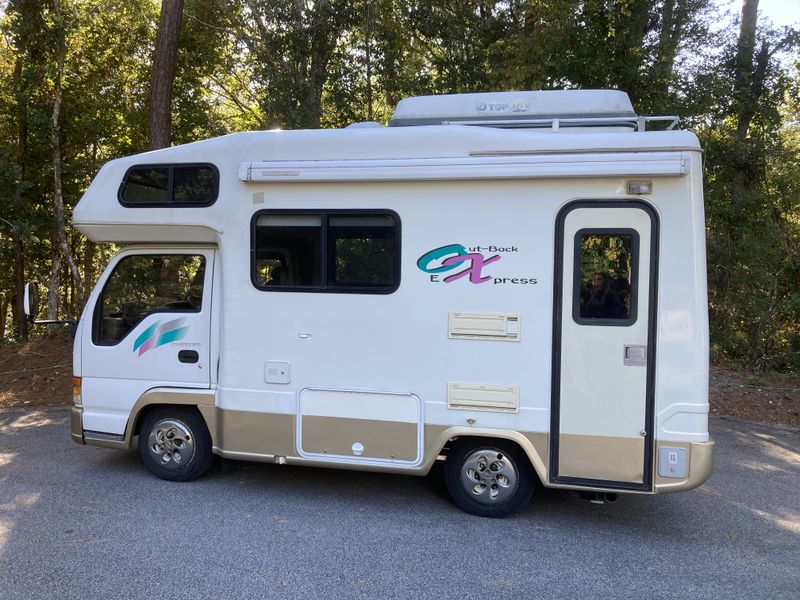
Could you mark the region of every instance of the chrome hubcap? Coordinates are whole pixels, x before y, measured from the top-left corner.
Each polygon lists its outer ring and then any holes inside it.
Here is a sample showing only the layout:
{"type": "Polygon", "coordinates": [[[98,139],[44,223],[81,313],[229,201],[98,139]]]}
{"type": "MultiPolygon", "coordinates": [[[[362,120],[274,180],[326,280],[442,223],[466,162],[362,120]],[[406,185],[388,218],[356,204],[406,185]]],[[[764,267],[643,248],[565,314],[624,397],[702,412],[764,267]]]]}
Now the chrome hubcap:
{"type": "Polygon", "coordinates": [[[194,455],[194,440],[190,429],[181,421],[174,419],[164,419],[155,424],[148,437],[148,446],[156,462],[162,467],[169,470],[175,470],[188,464],[194,455]]]}
{"type": "Polygon", "coordinates": [[[461,483],[464,489],[469,495],[480,503],[489,505],[501,503],[509,499],[517,488],[518,476],[514,463],[503,453],[495,449],[484,448],[476,450],[469,454],[464,461],[461,470],[461,483]]]}

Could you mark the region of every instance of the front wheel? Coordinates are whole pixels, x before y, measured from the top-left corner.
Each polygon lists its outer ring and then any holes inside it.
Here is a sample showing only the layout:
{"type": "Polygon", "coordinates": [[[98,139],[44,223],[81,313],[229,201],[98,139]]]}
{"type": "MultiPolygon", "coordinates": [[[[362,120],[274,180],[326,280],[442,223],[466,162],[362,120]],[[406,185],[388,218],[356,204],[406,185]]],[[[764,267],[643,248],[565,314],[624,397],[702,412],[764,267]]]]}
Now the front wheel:
{"type": "Polygon", "coordinates": [[[188,481],[198,478],[210,468],[213,458],[211,450],[212,445],[210,435],[203,419],[196,409],[188,407],[163,407],[155,410],[147,415],[141,426],[139,434],[139,451],[141,459],[147,468],[159,478],[172,481],[188,481]]]}
{"type": "Polygon", "coordinates": [[[449,450],[445,464],[445,478],[448,491],[455,503],[465,511],[478,516],[499,518],[509,516],[527,504],[532,496],[534,489],[535,474],[526,455],[517,445],[505,440],[463,438],[456,441],[449,450]]]}

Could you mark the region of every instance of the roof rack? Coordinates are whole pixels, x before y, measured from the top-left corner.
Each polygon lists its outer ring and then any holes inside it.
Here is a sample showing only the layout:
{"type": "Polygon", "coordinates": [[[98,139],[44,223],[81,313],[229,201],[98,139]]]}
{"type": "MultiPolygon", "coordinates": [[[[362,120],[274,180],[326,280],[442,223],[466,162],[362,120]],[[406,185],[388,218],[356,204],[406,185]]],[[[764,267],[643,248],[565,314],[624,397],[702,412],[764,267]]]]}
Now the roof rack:
{"type": "Polygon", "coordinates": [[[600,127],[609,126],[628,126],[634,128],[638,132],[645,132],[647,122],[671,122],[665,130],[672,130],[678,125],[680,118],[676,116],[653,116],[649,117],[608,117],[590,118],[586,117],[574,118],[509,119],[500,119],[494,120],[480,119],[473,120],[467,119],[442,121],[442,125],[460,125],[513,128],[549,127],[553,132],[558,132],[562,126],[567,127],[596,126],[600,127]]]}

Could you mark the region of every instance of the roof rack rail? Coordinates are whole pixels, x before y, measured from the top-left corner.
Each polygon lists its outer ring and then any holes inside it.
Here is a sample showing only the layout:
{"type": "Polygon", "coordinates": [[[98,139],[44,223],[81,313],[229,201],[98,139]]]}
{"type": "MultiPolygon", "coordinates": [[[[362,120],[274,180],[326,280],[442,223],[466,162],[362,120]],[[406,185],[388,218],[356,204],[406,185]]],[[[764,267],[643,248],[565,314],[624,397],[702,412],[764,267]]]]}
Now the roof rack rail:
{"type": "Polygon", "coordinates": [[[673,130],[678,124],[681,119],[677,116],[653,116],[649,117],[610,117],[588,118],[557,118],[523,119],[471,120],[467,119],[442,121],[442,125],[461,125],[495,127],[512,128],[549,127],[553,132],[558,132],[562,126],[570,127],[587,126],[613,126],[618,125],[635,127],[636,132],[644,132],[648,122],[671,122],[665,130],[673,130]]]}

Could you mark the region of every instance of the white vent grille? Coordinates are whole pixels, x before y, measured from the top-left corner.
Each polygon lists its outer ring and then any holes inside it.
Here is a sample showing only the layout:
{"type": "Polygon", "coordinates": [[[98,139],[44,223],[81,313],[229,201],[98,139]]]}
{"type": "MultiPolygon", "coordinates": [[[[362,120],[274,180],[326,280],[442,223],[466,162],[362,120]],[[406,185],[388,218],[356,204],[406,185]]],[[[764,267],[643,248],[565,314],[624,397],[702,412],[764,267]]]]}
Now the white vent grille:
{"type": "Polygon", "coordinates": [[[509,386],[467,383],[456,383],[450,382],[448,386],[448,409],[471,410],[512,413],[518,412],[519,406],[519,386],[509,386]]]}
{"type": "Polygon", "coordinates": [[[448,337],[455,339],[489,340],[502,341],[520,341],[520,317],[516,314],[498,314],[476,313],[449,312],[449,328],[448,337]]]}

